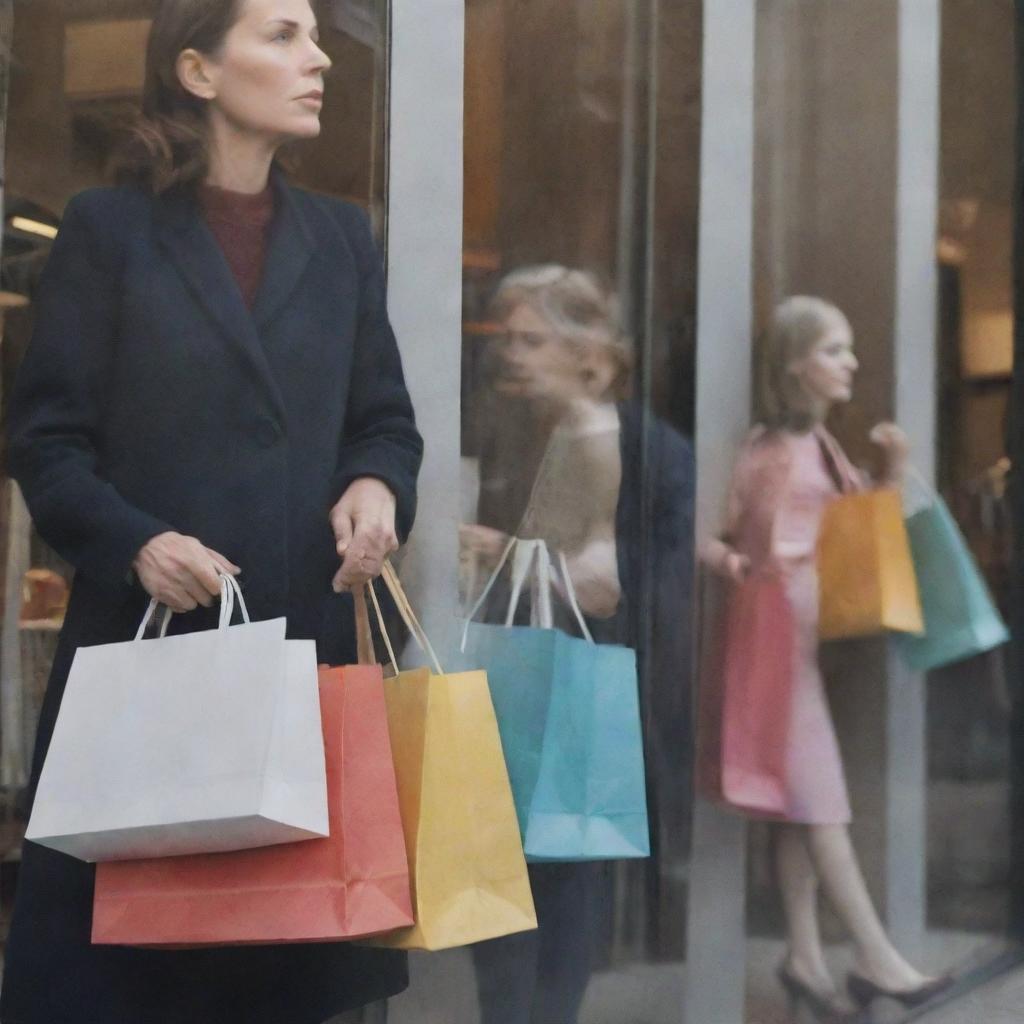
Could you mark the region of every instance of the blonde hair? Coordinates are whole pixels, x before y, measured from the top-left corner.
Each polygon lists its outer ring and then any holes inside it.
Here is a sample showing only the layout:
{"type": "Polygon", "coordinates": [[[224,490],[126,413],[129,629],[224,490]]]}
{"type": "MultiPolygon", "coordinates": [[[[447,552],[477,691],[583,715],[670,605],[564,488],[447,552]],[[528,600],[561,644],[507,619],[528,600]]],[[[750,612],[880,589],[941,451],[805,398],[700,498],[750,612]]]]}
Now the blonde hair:
{"type": "Polygon", "coordinates": [[[613,368],[612,380],[605,397],[620,399],[627,396],[633,360],[630,342],[622,329],[618,302],[614,294],[602,286],[593,273],[556,264],[541,264],[523,267],[509,273],[501,281],[490,301],[490,313],[496,319],[504,319],[520,304],[527,304],[548,322],[557,337],[580,352],[596,351],[608,357],[613,368]]]}
{"type": "Polygon", "coordinates": [[[807,430],[814,424],[814,417],[811,401],[800,381],[790,370],[793,363],[806,357],[829,329],[838,323],[849,327],[848,320],[839,308],[827,301],[816,297],[798,295],[787,298],[775,308],[768,326],[761,337],[757,353],[758,358],[757,419],[767,427],[776,429],[807,430]]]}

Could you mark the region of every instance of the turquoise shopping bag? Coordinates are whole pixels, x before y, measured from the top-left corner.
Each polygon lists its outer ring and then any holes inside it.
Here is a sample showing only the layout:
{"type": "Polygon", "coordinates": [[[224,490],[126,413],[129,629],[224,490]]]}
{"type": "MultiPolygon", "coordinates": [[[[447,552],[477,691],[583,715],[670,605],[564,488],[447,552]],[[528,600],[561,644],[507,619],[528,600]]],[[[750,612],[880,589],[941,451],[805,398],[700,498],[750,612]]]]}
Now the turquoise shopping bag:
{"type": "MultiPolygon", "coordinates": [[[[563,557],[561,561],[561,585],[576,613],[584,639],[551,628],[551,578],[554,573],[546,548],[541,541],[512,541],[505,557],[514,549],[512,591],[507,623],[511,623],[526,577],[533,575],[532,615],[541,625],[521,626],[467,623],[463,647],[487,673],[527,859],[531,861],[575,861],[645,857],[650,853],[644,764],[635,652],[625,647],[592,643],[576,601],[563,557]]],[[[499,567],[478,603],[478,609],[503,565],[499,567]]]]}
{"type": "Polygon", "coordinates": [[[926,632],[921,636],[902,634],[894,638],[901,655],[912,669],[926,671],[984,652],[1007,642],[1009,633],[997,610],[963,536],[944,501],[919,481],[918,488],[925,496],[909,514],[906,523],[919,589],[926,632]]]}

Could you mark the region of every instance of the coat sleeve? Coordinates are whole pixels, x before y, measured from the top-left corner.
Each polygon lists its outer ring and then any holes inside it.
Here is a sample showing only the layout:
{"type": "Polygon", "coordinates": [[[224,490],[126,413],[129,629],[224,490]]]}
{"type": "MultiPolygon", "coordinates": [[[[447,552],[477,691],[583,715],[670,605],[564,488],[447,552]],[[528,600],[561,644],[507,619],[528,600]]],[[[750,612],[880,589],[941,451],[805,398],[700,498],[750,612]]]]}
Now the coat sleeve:
{"type": "Polygon", "coordinates": [[[21,487],[39,534],[64,558],[87,575],[113,584],[126,581],[135,555],[149,539],[172,528],[129,503],[101,476],[97,451],[102,431],[104,392],[109,383],[117,333],[117,300],[121,271],[109,233],[93,225],[84,197],[75,197],[68,207],[38,289],[34,332],[16,379],[8,415],[8,469],[21,487]]]}
{"type": "Polygon", "coordinates": [[[356,478],[375,477],[387,484],[397,498],[396,527],[403,543],[411,531],[415,515],[417,479],[423,452],[423,442],[415,424],[414,412],[405,383],[399,349],[387,315],[384,276],[365,214],[354,207],[346,206],[348,233],[360,270],[360,301],[356,340],[346,418],[332,491],[335,502],[356,478]]]}

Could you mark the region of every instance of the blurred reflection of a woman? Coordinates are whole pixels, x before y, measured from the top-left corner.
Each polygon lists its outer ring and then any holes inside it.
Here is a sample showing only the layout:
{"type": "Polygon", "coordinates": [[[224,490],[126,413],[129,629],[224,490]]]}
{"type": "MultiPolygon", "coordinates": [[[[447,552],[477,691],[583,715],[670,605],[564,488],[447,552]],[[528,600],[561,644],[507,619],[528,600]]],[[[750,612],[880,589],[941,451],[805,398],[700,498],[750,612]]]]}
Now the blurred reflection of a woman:
{"type": "MultiPolygon", "coordinates": [[[[491,415],[482,448],[480,522],[461,528],[464,563],[473,578],[490,569],[512,533],[523,538],[539,538],[564,555],[579,603],[596,640],[625,644],[638,650],[654,847],[668,863],[686,830],[679,816],[689,790],[688,682],[693,496],[692,455],[687,440],[628,400],[632,354],[619,324],[617,304],[592,274],[558,265],[524,267],[504,277],[491,303],[492,314],[499,327],[493,385],[502,405],[541,442],[534,446],[501,415],[491,415]]],[[[592,971],[594,949],[608,929],[611,874],[609,864],[532,864],[530,870],[540,929],[474,946],[483,1024],[574,1024],[592,971]]],[[[652,869],[633,898],[658,900],[658,874],[652,869]]],[[[564,611],[555,626],[572,631],[572,617],[564,611]]]]}

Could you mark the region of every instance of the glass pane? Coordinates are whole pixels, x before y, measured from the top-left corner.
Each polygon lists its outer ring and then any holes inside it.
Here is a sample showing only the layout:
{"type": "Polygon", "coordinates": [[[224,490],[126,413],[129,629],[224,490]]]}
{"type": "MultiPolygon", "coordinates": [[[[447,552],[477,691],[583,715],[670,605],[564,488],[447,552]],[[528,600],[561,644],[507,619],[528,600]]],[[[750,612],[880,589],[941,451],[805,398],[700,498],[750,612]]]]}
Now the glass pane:
{"type": "MultiPolygon", "coordinates": [[[[968,573],[985,582],[1004,618],[1009,618],[1010,519],[1006,501],[1006,432],[1012,363],[1012,242],[1016,115],[1013,4],[980,0],[947,0],[931,37],[925,19],[902,17],[898,3],[768,0],[757,5],[755,210],[755,419],[769,428],[746,447],[737,473],[729,541],[759,569],[770,565],[783,586],[750,599],[798,637],[788,672],[758,674],[759,685],[779,687],[771,706],[747,705],[763,730],[784,701],[781,745],[761,745],[781,792],[753,796],[757,811],[784,824],[752,821],[748,835],[749,1020],[775,1020],[800,983],[826,993],[852,969],[882,988],[911,990],[948,971],[964,975],[1005,947],[1010,903],[1010,695],[999,635],[953,648],[952,633],[980,629],[981,609],[965,605],[968,573]],[[840,492],[864,489],[874,509],[896,491],[887,536],[909,536],[934,668],[921,678],[899,632],[913,627],[884,620],[847,574],[829,573],[829,552],[870,551],[865,517],[839,532],[840,492]],[[913,230],[929,181],[899,176],[921,164],[935,168],[940,186],[932,208],[938,235],[934,257],[913,230]],[[911,433],[910,468],[901,475],[899,450],[872,440],[872,427],[894,418],[911,433]],[[911,88],[941,103],[938,143],[928,130],[927,110],[906,118],[899,107],[911,88]],[[907,338],[900,317],[937,302],[936,335],[907,338]],[[900,76],[901,61],[917,59],[915,82],[900,76]],[[935,376],[908,354],[912,348],[937,364],[935,376]],[[934,268],[939,294],[920,288],[934,268]],[[889,934],[884,938],[873,921],[876,910],[889,934]],[[954,522],[966,541],[959,557],[954,522]],[[826,410],[827,435],[815,427],[826,410]]],[[[769,642],[749,619],[745,639],[763,653],[769,642]]],[[[747,732],[744,741],[761,744],[768,733],[747,732]]]]}
{"type": "MultiPolygon", "coordinates": [[[[1013,235],[1014,231],[1017,101],[1015,12],[1012,3],[946,0],[942,5],[939,261],[939,408],[937,473],[939,486],[1005,619],[1012,620],[1011,525],[1007,494],[1009,463],[1007,444],[1013,364],[1013,235]]],[[[964,949],[984,948],[986,938],[1003,936],[1010,924],[1011,841],[1009,648],[1004,648],[935,670],[928,679],[928,925],[931,935],[955,936],[964,949]]]]}
{"type": "Polygon", "coordinates": [[[540,930],[476,945],[441,1002],[417,1003],[417,1021],[678,1021],[682,992],[691,788],[692,461],[695,261],[698,184],[701,5],[648,3],[472,0],[467,5],[463,394],[462,589],[467,611],[492,586],[475,616],[482,630],[504,635],[513,574],[498,565],[511,538],[544,541],[556,578],[549,591],[537,560],[524,569],[527,587],[511,616],[521,627],[502,658],[491,652],[479,658],[490,675],[521,812],[540,930]],[[553,630],[566,642],[559,649],[587,685],[572,687],[569,670],[544,662],[516,681],[509,666],[553,630]],[[557,790],[548,811],[580,824],[590,788],[592,846],[545,830],[541,791],[557,790]],[[651,857],[630,857],[625,851],[648,842],[648,830],[625,813],[643,806],[645,768],[651,857]],[[635,653],[637,676],[614,668],[618,647],[635,653]],[[523,765],[543,747],[549,760],[535,779],[523,765]],[[623,787],[618,795],[600,789],[602,767],[623,787]],[[513,739],[519,717],[532,705],[535,715],[513,739]]]}

